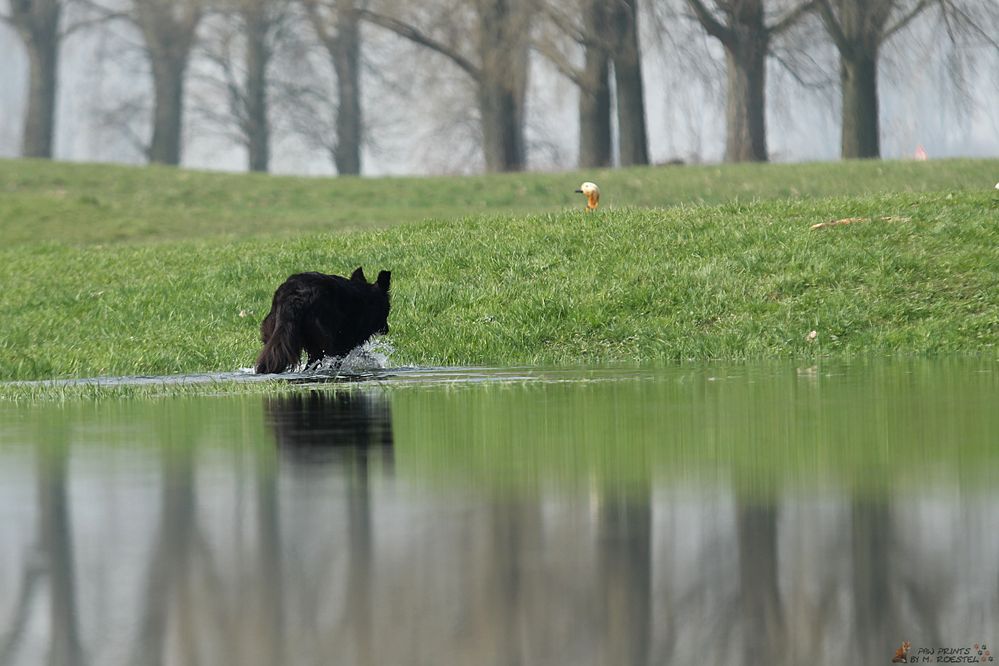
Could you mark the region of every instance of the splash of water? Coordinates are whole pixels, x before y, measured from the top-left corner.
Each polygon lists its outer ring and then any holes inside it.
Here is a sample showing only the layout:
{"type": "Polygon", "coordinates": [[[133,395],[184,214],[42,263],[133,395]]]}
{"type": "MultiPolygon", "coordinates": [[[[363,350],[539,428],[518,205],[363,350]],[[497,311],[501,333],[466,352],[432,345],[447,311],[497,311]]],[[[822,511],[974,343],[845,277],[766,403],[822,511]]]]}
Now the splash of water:
{"type": "Polygon", "coordinates": [[[344,357],[325,357],[313,371],[317,374],[349,374],[361,374],[390,367],[390,357],[395,349],[389,341],[379,338],[375,338],[354,349],[344,357]]]}

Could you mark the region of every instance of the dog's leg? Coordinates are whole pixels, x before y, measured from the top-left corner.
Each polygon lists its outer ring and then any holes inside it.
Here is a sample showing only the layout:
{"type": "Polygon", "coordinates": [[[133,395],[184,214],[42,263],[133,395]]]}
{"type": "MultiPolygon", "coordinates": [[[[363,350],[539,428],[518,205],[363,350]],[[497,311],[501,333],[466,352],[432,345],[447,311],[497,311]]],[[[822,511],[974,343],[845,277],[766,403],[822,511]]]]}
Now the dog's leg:
{"type": "Polygon", "coordinates": [[[315,364],[314,370],[318,370],[323,360],[326,356],[334,342],[335,338],[324,321],[319,316],[309,322],[309,332],[311,343],[311,347],[307,348],[309,355],[309,365],[315,364]]]}

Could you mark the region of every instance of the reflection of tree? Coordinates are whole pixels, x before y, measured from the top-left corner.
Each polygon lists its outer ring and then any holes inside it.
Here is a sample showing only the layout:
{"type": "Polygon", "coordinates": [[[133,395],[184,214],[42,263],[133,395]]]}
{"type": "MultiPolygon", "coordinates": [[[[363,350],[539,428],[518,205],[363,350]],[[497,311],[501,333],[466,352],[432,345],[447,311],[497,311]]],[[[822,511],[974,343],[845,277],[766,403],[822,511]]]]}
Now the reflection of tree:
{"type": "Polygon", "coordinates": [[[256,462],[257,513],[259,560],[261,595],[261,613],[257,635],[262,637],[264,651],[259,656],[262,663],[277,664],[283,663],[285,626],[284,615],[281,534],[279,516],[277,477],[273,469],[258,458],[256,462]]]}
{"type": "Polygon", "coordinates": [[[525,546],[532,541],[525,532],[536,526],[536,521],[526,515],[520,506],[507,501],[497,500],[490,513],[492,544],[490,550],[493,557],[490,570],[485,573],[490,585],[484,600],[490,607],[484,615],[491,618],[488,623],[492,629],[493,638],[496,642],[496,663],[516,666],[525,662],[523,651],[524,642],[523,619],[530,613],[524,605],[523,563],[525,546]]]}
{"type": "Polygon", "coordinates": [[[784,654],[786,663],[801,663],[814,659],[817,652],[832,644],[833,640],[841,641],[842,634],[837,624],[839,613],[838,601],[846,586],[842,576],[849,546],[839,536],[845,524],[840,514],[823,515],[822,502],[812,503],[792,500],[781,502],[780,509],[785,515],[783,531],[785,548],[781,564],[782,573],[787,586],[782,609],[786,634],[784,654]]]}
{"type": "Polygon", "coordinates": [[[78,631],[73,552],[66,495],[67,475],[67,456],[65,450],[59,450],[41,463],[39,472],[40,510],[44,550],[47,556],[51,590],[52,644],[49,658],[52,665],[81,665],[83,658],[78,631]]]}
{"type": "Polygon", "coordinates": [[[648,663],[651,639],[651,594],[652,576],[651,553],[651,503],[650,490],[646,487],[641,495],[626,498],[609,497],[600,506],[598,532],[599,577],[605,615],[603,622],[606,638],[604,643],[605,657],[603,662],[632,666],[643,666],[648,663]]]}
{"type": "Polygon", "coordinates": [[[6,664],[11,663],[23,636],[25,626],[29,615],[31,603],[34,597],[36,589],[43,573],[40,566],[32,563],[26,566],[21,582],[20,589],[16,596],[17,600],[15,604],[10,628],[0,639],[0,664],[6,664]]]}
{"type": "Polygon", "coordinates": [[[0,663],[9,663],[17,650],[30,614],[37,585],[47,576],[49,585],[50,641],[48,663],[54,666],[75,666],[85,663],[79,634],[75,585],[75,569],[66,490],[68,461],[63,436],[53,445],[50,439],[37,454],[38,530],[40,546],[36,561],[30,559],[24,575],[11,628],[0,641],[0,663]]]}
{"type": "Polygon", "coordinates": [[[219,567],[209,539],[199,524],[195,475],[195,457],[188,441],[176,448],[165,446],[161,461],[160,513],[141,596],[137,604],[138,628],[129,664],[162,664],[172,652],[185,664],[216,663],[220,653],[241,664],[263,664],[282,663],[284,654],[284,615],[282,597],[280,530],[276,476],[272,467],[258,461],[255,488],[257,556],[246,587],[239,583],[240,577],[229,574],[230,567],[219,567]]]}
{"type": "Polygon", "coordinates": [[[358,664],[364,665],[375,664],[371,637],[373,617],[372,590],[372,559],[374,555],[372,545],[371,508],[371,491],[369,485],[369,472],[366,455],[359,455],[355,470],[348,471],[349,579],[347,585],[347,604],[350,609],[351,634],[356,645],[358,664]]]}
{"type": "Polygon", "coordinates": [[[152,550],[152,559],[148,568],[138,635],[130,664],[163,664],[170,607],[179,593],[188,573],[195,516],[192,456],[188,448],[171,457],[165,454],[163,462],[164,472],[161,491],[160,520],[152,550]]]}
{"type": "Polygon", "coordinates": [[[778,585],[777,536],[777,512],[774,503],[760,504],[750,502],[740,502],[737,507],[737,536],[739,548],[740,604],[744,651],[743,656],[746,664],[773,664],[782,656],[782,644],[784,631],[783,616],[778,585]]]}
{"type": "Polygon", "coordinates": [[[889,504],[858,501],[853,504],[851,534],[853,609],[856,636],[855,643],[861,658],[878,654],[891,654],[895,637],[900,636],[891,584],[895,573],[888,564],[894,547],[893,523],[889,504]]]}
{"type": "Polygon", "coordinates": [[[274,433],[277,445],[285,459],[304,468],[329,465],[344,475],[347,485],[348,557],[344,627],[355,652],[355,661],[359,664],[377,664],[373,639],[373,573],[372,518],[369,455],[374,446],[386,464],[391,464],[393,435],[389,403],[377,395],[349,390],[345,391],[312,391],[265,399],[266,420],[274,433]]]}
{"type": "MultiPolygon", "coordinates": [[[[92,465],[92,449],[74,446],[72,464],[61,446],[40,445],[26,475],[19,472],[0,447],[0,463],[31,485],[28,525],[4,526],[8,557],[19,554],[18,538],[34,548],[26,564],[0,571],[0,663],[103,663],[125,646],[123,662],[203,664],[342,663],[515,664],[832,663],[888,659],[900,640],[946,645],[955,624],[974,627],[994,617],[996,564],[988,533],[998,496],[893,500],[880,494],[808,488],[780,494],[778,481],[753,486],[738,476],[693,487],[667,479],[656,489],[647,478],[628,485],[595,462],[588,494],[537,483],[528,488],[420,487],[419,478],[388,484],[378,442],[393,441],[389,404],[356,389],[347,396],[307,394],[257,405],[251,435],[265,440],[265,447],[246,446],[245,401],[239,401],[240,437],[230,446],[198,447],[216,433],[201,425],[181,427],[188,410],[167,409],[154,431],[161,447],[143,450],[141,460],[161,469],[160,479],[136,492],[130,468],[122,495],[117,474],[92,465]],[[91,531],[107,505],[124,497],[138,501],[123,522],[91,531]],[[89,533],[113,538],[94,550],[75,535],[89,533]],[[964,553],[945,550],[953,542],[969,549],[964,553]],[[117,613],[104,609],[127,596],[117,613]],[[111,649],[105,635],[122,636],[111,649]]],[[[3,505],[22,492],[15,483],[1,497],[3,505]]],[[[46,432],[46,442],[67,440],[60,433],[46,432]]]]}

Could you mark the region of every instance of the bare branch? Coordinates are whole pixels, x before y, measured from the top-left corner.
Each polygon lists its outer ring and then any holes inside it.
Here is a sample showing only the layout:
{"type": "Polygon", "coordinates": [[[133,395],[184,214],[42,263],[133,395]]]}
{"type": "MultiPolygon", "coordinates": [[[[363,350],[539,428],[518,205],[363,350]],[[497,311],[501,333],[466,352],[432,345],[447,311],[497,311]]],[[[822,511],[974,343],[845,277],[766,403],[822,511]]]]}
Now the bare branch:
{"type": "Polygon", "coordinates": [[[779,19],[767,30],[770,35],[780,35],[801,20],[807,14],[816,9],[817,0],[810,0],[800,4],[793,9],[787,12],[784,16],[779,19]]]}
{"type": "Polygon", "coordinates": [[[127,19],[129,15],[125,12],[106,12],[99,16],[80,20],[67,27],[61,32],[60,37],[65,38],[83,30],[112,21],[117,20],[127,19]]]}
{"type": "Polygon", "coordinates": [[[313,28],[319,40],[329,49],[333,41],[333,37],[329,33],[326,28],[325,22],[319,14],[318,4],[316,0],[302,0],[302,4],[306,11],[309,21],[313,28]]]}
{"type": "Polygon", "coordinates": [[[551,21],[561,32],[568,36],[574,41],[583,46],[591,46],[592,38],[588,36],[562,14],[554,10],[550,5],[539,5],[539,9],[544,17],[551,21]]]}
{"type": "Polygon", "coordinates": [[[549,43],[536,40],[532,45],[535,51],[543,56],[564,76],[581,88],[585,88],[584,76],[581,70],[571,65],[567,58],[559,50],[549,43]]]}
{"type": "Polygon", "coordinates": [[[245,112],[246,106],[246,98],[238,80],[236,73],[232,64],[234,59],[228,50],[228,46],[224,45],[225,53],[215,53],[207,50],[200,56],[215,65],[221,73],[222,81],[209,77],[204,78],[207,83],[224,91],[228,100],[229,111],[242,127],[246,122],[245,112]]]}
{"type": "Polygon", "coordinates": [[[999,49],[999,35],[980,26],[984,25],[989,26],[999,24],[999,8],[984,9],[988,13],[976,20],[967,10],[967,5],[956,3],[951,0],[939,0],[942,14],[949,27],[952,21],[956,23],[967,33],[974,34],[984,39],[985,43],[995,49],[999,49]]]}
{"type": "Polygon", "coordinates": [[[395,18],[376,13],[366,9],[358,9],[358,15],[364,20],[389,30],[410,41],[430,49],[448,58],[478,82],[482,77],[482,70],[455,50],[448,46],[426,35],[414,27],[395,18]]]}
{"type": "Polygon", "coordinates": [[[894,25],[884,31],[881,41],[885,42],[893,36],[894,34],[903,29],[915,18],[931,5],[936,0],[919,0],[910,11],[900,18],[894,25]]]}
{"type": "Polygon", "coordinates": [[[777,51],[771,51],[770,54],[782,68],[786,72],[801,86],[806,89],[813,90],[826,90],[829,86],[829,81],[810,81],[804,78],[799,71],[801,69],[796,64],[790,61],[781,53],[777,51]]]}
{"type": "Polygon", "coordinates": [[[144,159],[149,159],[150,153],[150,143],[138,133],[132,124],[135,118],[148,113],[148,109],[136,98],[123,101],[114,107],[103,112],[99,118],[99,125],[102,130],[110,131],[121,137],[144,159]]]}
{"type": "Polygon", "coordinates": [[[847,39],[842,27],[831,7],[828,0],[817,0],[817,8],[829,34],[840,52],[848,52],[853,48],[847,39]]]}
{"type": "Polygon", "coordinates": [[[708,34],[727,44],[734,40],[734,35],[732,31],[717,20],[707,7],[703,4],[702,0],[686,0],[687,4],[694,12],[697,19],[708,34]]]}

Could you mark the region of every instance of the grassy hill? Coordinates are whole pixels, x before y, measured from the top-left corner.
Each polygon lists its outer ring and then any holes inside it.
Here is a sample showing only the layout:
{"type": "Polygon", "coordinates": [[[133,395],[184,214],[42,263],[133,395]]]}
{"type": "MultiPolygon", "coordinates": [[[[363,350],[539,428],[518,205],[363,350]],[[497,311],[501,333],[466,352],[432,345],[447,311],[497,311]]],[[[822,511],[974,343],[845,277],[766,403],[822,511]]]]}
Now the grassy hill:
{"type": "Polygon", "coordinates": [[[963,161],[651,168],[585,173],[601,185],[607,205],[594,215],[583,214],[574,190],[585,174],[525,174],[468,178],[388,179],[313,179],[203,173],[165,169],[0,161],[0,380],[220,370],[249,366],[259,347],[257,330],[275,287],[292,271],[317,270],[343,274],[362,264],[371,276],[384,267],[393,270],[392,342],[396,364],[575,363],[601,361],[671,361],[878,354],[997,353],[999,319],[999,161],[963,161]],[[854,223],[811,230],[813,223],[861,217],[854,223]]]}
{"type": "Polygon", "coordinates": [[[832,196],[990,189],[999,177],[999,162],[984,160],[822,163],[787,165],[739,165],[641,168],[548,174],[511,174],[474,177],[400,178],[309,178],[185,171],[166,167],[133,167],[0,159],[0,238],[6,246],[43,241],[77,245],[186,240],[198,237],[244,238],[261,235],[278,236],[390,227],[403,222],[507,213],[525,215],[581,208],[582,200],[574,191],[583,180],[593,180],[602,187],[604,209],[663,207],[779,199],[804,200],[832,196]]]}

